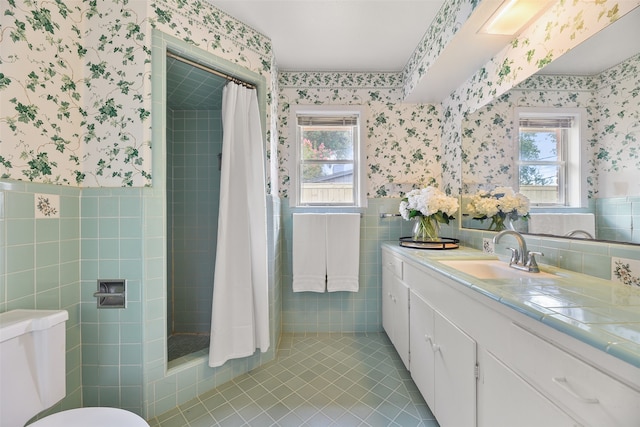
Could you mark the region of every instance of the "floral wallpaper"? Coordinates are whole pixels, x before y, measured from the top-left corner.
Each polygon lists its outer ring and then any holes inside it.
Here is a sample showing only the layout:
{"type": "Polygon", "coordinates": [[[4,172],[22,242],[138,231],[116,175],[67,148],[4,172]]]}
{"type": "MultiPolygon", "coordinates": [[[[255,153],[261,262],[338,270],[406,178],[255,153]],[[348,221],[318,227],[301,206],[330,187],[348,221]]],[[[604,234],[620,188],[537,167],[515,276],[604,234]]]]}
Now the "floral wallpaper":
{"type": "Polygon", "coordinates": [[[295,73],[281,72],[279,76],[280,99],[279,124],[280,146],[278,159],[280,183],[280,193],[284,198],[288,195],[291,173],[289,169],[290,154],[294,137],[290,124],[291,105],[331,105],[365,105],[367,110],[365,139],[367,163],[367,197],[395,197],[418,186],[439,182],[440,172],[440,141],[439,137],[440,115],[438,106],[418,104],[403,104],[399,75],[394,73],[295,73]]]}
{"type": "Polygon", "coordinates": [[[528,28],[482,67],[447,99],[442,102],[443,116],[443,128],[442,132],[443,148],[443,186],[447,191],[458,193],[461,188],[460,176],[459,172],[462,160],[460,148],[461,144],[461,125],[466,114],[476,110],[505,92],[542,68],[551,61],[620,17],[640,4],[637,0],[629,1],[603,0],[595,2],[577,2],[561,1],[553,6],[528,28]]]}
{"type": "Polygon", "coordinates": [[[622,195],[640,195],[640,54],[601,74],[598,79],[599,89],[596,102],[597,132],[596,138],[591,144],[594,156],[592,163],[597,172],[598,180],[599,197],[616,197],[622,195]]]}
{"type": "Polygon", "coordinates": [[[0,177],[66,184],[77,184],[85,179],[81,162],[84,156],[84,143],[92,137],[84,133],[77,124],[99,116],[99,108],[88,108],[83,101],[85,90],[82,67],[87,50],[79,39],[85,20],[91,19],[81,2],[56,3],[11,1],[2,3],[0,18],[0,60],[2,64],[0,75],[0,177]]]}
{"type": "Polygon", "coordinates": [[[418,83],[425,75],[431,65],[435,62],[446,46],[454,37],[478,5],[481,0],[453,0],[445,2],[414,51],[403,71],[403,91],[404,97],[411,93],[418,83]]]}
{"type": "Polygon", "coordinates": [[[637,143],[640,131],[640,75],[638,71],[640,64],[640,54],[596,76],[566,76],[534,75],[494,101],[467,116],[462,125],[462,193],[473,193],[489,182],[496,185],[517,186],[517,173],[514,169],[516,154],[514,140],[514,107],[547,107],[586,108],[589,178],[586,184],[589,197],[612,197],[616,194],[607,194],[607,188],[599,184],[599,176],[605,180],[612,172],[627,171],[637,175],[640,168],[640,161],[637,143]]]}
{"type": "MultiPolygon", "coordinates": [[[[268,157],[278,161],[271,162],[272,190],[284,196],[289,191],[287,106],[293,103],[350,103],[367,105],[369,197],[392,196],[405,191],[408,185],[432,181],[441,182],[444,189],[455,194],[460,190],[461,142],[460,130],[463,117],[508,90],[552,60],[637,5],[638,1],[559,2],[469,79],[440,106],[414,106],[402,102],[479,4],[479,0],[447,0],[401,73],[277,73],[269,39],[210,5],[207,1],[162,0],[48,1],[34,0],[18,2],[13,0],[3,3],[0,41],[2,68],[0,75],[0,177],[77,186],[147,186],[152,184],[150,98],[150,31],[155,28],[265,76],[272,86],[268,101],[268,157]],[[270,130],[277,124],[285,132],[279,135],[270,130]]],[[[613,172],[626,157],[636,155],[630,143],[622,154],[608,150],[603,138],[594,149],[613,172]]],[[[603,136],[632,134],[619,127],[603,136]]]]}
{"type": "Polygon", "coordinates": [[[205,1],[162,0],[154,1],[127,0],[81,1],[11,1],[3,3],[0,25],[3,29],[0,39],[2,70],[0,74],[0,136],[0,177],[66,185],[118,187],[151,185],[150,55],[151,29],[155,28],[265,76],[275,92],[276,80],[270,77],[273,64],[273,56],[269,39],[213,7],[205,1]]]}

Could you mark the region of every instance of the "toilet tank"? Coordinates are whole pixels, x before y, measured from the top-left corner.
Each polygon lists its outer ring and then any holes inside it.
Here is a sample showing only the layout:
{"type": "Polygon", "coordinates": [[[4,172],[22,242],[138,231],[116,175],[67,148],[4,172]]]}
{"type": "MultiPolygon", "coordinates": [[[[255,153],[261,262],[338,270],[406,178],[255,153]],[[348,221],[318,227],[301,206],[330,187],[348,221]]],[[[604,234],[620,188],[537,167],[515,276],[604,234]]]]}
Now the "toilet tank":
{"type": "Polygon", "coordinates": [[[0,313],[0,427],[22,427],[27,421],[40,412],[52,406],[65,396],[66,391],[65,340],[65,324],[69,314],[64,310],[14,310],[0,313]]]}

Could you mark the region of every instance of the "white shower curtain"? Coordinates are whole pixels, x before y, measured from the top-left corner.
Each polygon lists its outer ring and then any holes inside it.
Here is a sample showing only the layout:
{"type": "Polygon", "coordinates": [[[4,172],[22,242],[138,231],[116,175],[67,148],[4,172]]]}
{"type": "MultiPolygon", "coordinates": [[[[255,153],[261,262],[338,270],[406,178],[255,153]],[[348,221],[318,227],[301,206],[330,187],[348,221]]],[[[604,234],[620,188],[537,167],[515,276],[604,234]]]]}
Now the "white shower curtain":
{"type": "Polygon", "coordinates": [[[223,129],[223,144],[217,248],[215,265],[209,366],[214,367],[220,366],[228,360],[252,355],[258,347],[264,353],[269,347],[267,237],[264,150],[256,90],[228,82],[223,91],[222,117],[223,129]]]}

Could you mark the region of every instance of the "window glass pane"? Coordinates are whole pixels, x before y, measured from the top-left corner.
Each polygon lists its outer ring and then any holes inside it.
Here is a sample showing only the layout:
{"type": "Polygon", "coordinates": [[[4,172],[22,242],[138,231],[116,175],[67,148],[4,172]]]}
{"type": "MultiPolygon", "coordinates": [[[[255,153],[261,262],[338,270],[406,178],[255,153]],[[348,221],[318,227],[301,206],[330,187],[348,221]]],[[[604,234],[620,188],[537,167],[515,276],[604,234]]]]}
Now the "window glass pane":
{"type": "Polygon", "coordinates": [[[520,192],[529,198],[531,203],[536,204],[557,204],[563,202],[560,197],[558,189],[559,175],[561,166],[555,165],[520,165],[519,170],[520,184],[519,186],[520,192]]]}
{"type": "Polygon", "coordinates": [[[558,133],[555,129],[526,129],[520,128],[520,160],[529,161],[559,161],[559,155],[558,144],[560,143],[558,133]]]}
{"type": "Polygon", "coordinates": [[[323,164],[306,164],[302,165],[302,174],[303,178],[301,188],[301,202],[305,204],[331,203],[338,204],[349,204],[354,202],[353,164],[321,163],[323,164]]]}
{"type": "Polygon", "coordinates": [[[302,129],[302,146],[303,160],[354,160],[354,148],[353,144],[354,136],[353,126],[318,127],[310,126],[304,126],[302,129]]]}

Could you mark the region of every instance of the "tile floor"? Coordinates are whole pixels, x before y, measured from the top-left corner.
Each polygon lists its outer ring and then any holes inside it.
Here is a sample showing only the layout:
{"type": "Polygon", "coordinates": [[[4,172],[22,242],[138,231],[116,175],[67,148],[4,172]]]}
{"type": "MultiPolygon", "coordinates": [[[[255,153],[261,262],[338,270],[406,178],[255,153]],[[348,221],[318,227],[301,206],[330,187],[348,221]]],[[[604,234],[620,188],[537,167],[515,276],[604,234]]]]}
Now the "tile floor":
{"type": "Polygon", "coordinates": [[[438,425],[385,333],[361,334],[286,334],[282,336],[276,360],[264,365],[149,421],[151,427],[276,426],[412,426],[437,427],[438,425]]]}

